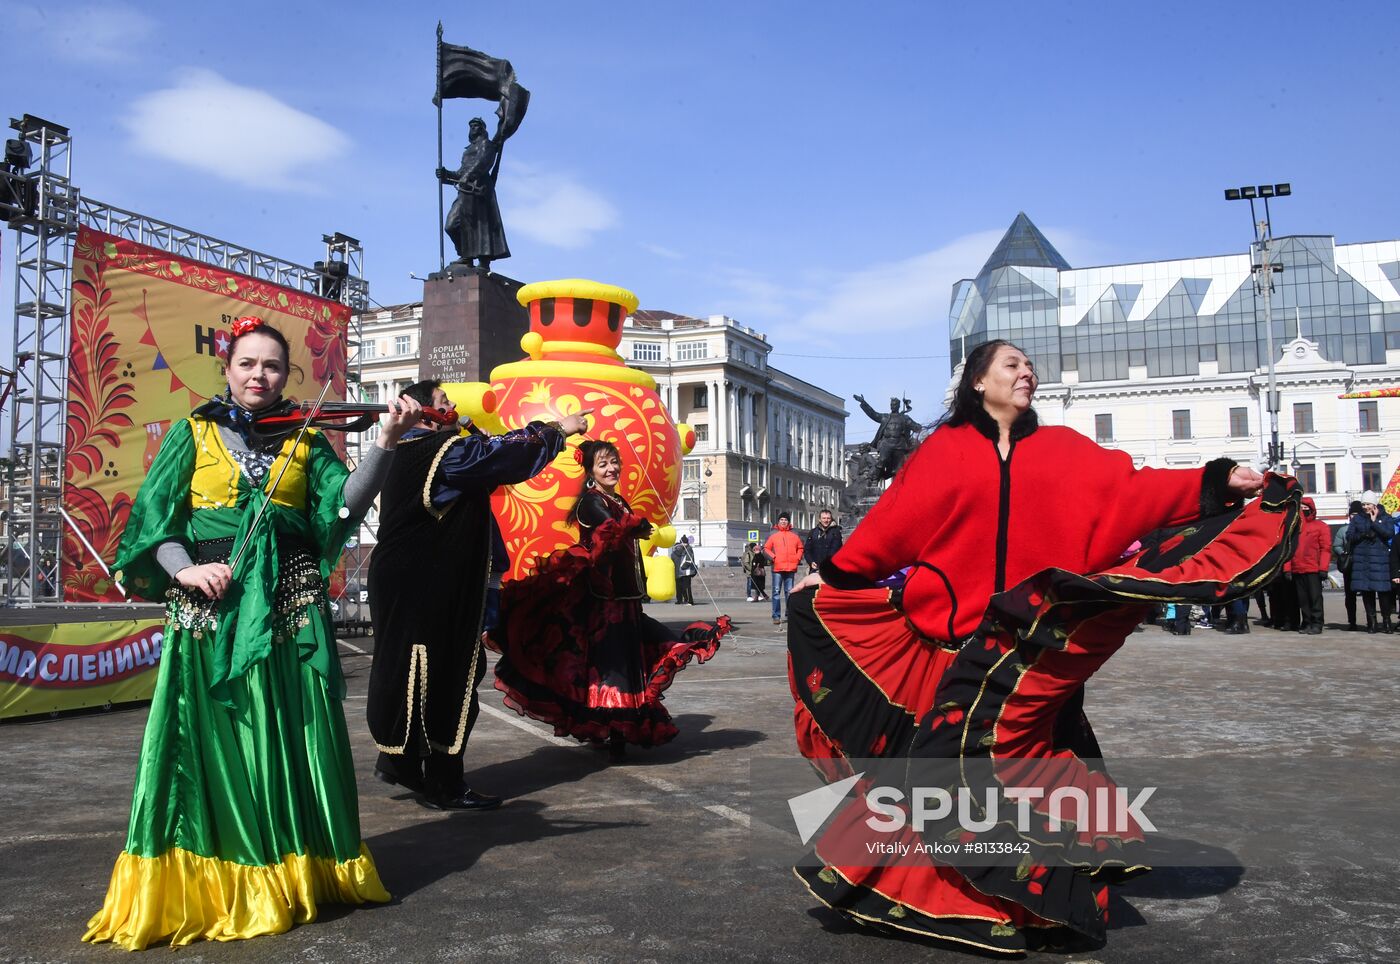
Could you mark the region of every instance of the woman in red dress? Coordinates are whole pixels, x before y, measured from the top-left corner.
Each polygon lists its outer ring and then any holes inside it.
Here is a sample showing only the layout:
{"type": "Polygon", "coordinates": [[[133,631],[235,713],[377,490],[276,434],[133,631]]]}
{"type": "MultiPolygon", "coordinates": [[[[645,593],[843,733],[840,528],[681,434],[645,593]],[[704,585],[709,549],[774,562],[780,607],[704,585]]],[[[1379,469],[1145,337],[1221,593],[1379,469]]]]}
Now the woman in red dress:
{"type": "MultiPolygon", "coordinates": [[[[1245,597],[1280,568],[1296,535],[1298,494],[1289,480],[1270,476],[1264,500],[1239,507],[1266,484],[1260,473],[1222,458],[1189,470],[1136,469],[1128,453],[1105,449],[1066,427],[1039,426],[1031,402],[1038,382],[1031,361],[1011,343],[994,340],[975,349],[967,359],[949,416],[925,441],[839,551],[795,590],[788,634],[798,747],[829,780],[870,768],[866,760],[954,761],[954,779],[975,772],[1057,785],[1113,791],[1082,709],[1082,685],[1117,648],[1158,598],[1217,603],[1245,597]],[[902,587],[892,590],[876,584],[907,568],[902,587]],[[1149,547],[1124,562],[1124,551],[1140,538],[1149,547]],[[1189,524],[1188,528],[1143,539],[1154,530],[1189,524]]],[[[876,836],[865,821],[873,814],[860,793],[815,843],[814,858],[795,870],[817,899],[854,920],[983,951],[1017,953],[1076,934],[1104,938],[1108,883],[1141,871],[1123,849],[1142,837],[1134,824],[1115,836],[1047,827],[1039,807],[1029,835],[1004,820],[978,836],[1021,856],[979,867],[918,852],[899,860],[861,859],[859,846],[876,836]]],[[[923,841],[970,840],[958,823],[945,819],[924,825],[923,841]]]]}
{"type": "Polygon", "coordinates": [[[649,747],[668,743],[678,732],[661,699],[677,673],[694,658],[702,663],[713,657],[730,625],[726,615],[715,623],[693,622],[679,638],[642,611],[646,583],[638,541],[651,535],[652,524],[634,512],[617,490],[622,468],[618,448],[606,441],[587,441],[577,449],[587,472],[584,488],[569,518],[580,527],[579,544],[542,558],[534,574],[503,586],[500,617],[491,641],[502,654],[496,665],[496,688],[504,694],[506,704],[521,713],[554,725],[555,733],[607,746],[614,760],[624,758],[626,743],[649,747]]]}

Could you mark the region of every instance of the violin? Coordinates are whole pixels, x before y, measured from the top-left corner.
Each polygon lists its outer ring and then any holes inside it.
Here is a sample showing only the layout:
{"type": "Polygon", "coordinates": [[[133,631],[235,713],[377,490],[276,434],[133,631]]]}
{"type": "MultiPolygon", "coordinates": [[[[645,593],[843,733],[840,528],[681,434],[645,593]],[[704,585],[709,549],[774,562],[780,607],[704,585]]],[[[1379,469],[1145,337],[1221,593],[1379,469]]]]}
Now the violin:
{"type": "MultiPolygon", "coordinates": [[[[285,399],[265,409],[253,413],[252,419],[254,430],[257,434],[271,437],[297,431],[303,424],[324,430],[347,432],[363,432],[378,422],[379,416],[391,411],[386,404],[330,401],[298,401],[285,399]]],[[[425,406],[421,411],[421,421],[445,425],[457,425],[459,415],[454,411],[445,411],[425,406]]]]}

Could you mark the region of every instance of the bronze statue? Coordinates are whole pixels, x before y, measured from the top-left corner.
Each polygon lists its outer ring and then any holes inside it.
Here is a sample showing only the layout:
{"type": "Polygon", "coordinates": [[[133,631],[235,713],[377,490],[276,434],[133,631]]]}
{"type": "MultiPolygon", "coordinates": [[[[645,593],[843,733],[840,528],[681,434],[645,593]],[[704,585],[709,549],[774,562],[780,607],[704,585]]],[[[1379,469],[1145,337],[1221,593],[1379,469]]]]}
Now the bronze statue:
{"type": "Polygon", "coordinates": [[[436,173],[440,183],[457,185],[457,195],[447,215],[443,229],[456,248],[459,263],[471,265],[475,259],[482,269],[489,270],[491,260],[508,258],[510,254],[496,197],[495,186],[501,142],[499,124],[496,138],[488,139],[485,121],[478,117],[472,119],[469,125],[469,143],[463,154],[461,167],[453,172],[439,167],[436,173]]]}
{"type": "Polygon", "coordinates": [[[913,408],[910,400],[890,398],[890,412],[882,414],[869,405],[861,394],[853,395],[867,416],[880,425],[871,442],[861,445],[858,456],[858,475],[872,485],[893,477],[903,462],[916,446],[915,436],[921,426],[907,413],[913,408]]]}
{"type": "MultiPolygon", "coordinates": [[[[489,271],[491,261],[510,256],[495,191],[503,145],[521,124],[529,104],[529,92],[519,84],[510,61],[489,56],[472,48],[444,43],[440,22],[437,29],[437,86],[433,100],[438,109],[438,167],[436,173],[439,184],[455,184],[458,193],[444,222],[444,234],[452,240],[459,257],[456,263],[489,271]],[[497,125],[495,135],[488,139],[486,124],[479,116],[469,122],[469,143],[464,151],[461,167],[453,172],[442,166],[442,100],[453,98],[477,98],[496,102],[497,125]]],[[[439,190],[439,213],[441,217],[441,194],[439,190]]]]}

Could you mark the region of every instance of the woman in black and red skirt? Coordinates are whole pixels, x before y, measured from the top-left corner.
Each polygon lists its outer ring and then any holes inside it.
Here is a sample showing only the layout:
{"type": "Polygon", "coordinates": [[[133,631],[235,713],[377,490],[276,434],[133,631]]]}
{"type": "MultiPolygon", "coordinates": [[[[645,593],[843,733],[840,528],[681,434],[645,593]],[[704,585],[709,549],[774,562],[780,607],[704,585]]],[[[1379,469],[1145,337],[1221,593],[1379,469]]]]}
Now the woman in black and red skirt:
{"type": "MultiPolygon", "coordinates": [[[[1279,572],[1297,535],[1299,494],[1289,478],[1268,477],[1222,458],[1192,470],[1136,469],[1128,453],[1105,449],[1066,427],[1039,426],[1031,402],[1038,382],[1030,360],[1010,342],[994,341],[976,348],[966,361],[950,414],[925,441],[839,551],[794,591],[789,627],[790,669],[798,747],[828,779],[892,769],[916,774],[916,766],[941,766],[950,790],[978,791],[977,780],[1008,787],[1083,790],[1090,801],[1116,799],[1082,706],[1084,684],[1160,600],[1216,604],[1247,596],[1279,572]],[[908,574],[897,589],[879,584],[902,569],[908,574]],[[1139,539],[1147,548],[1124,560],[1125,551],[1139,539]],[[1263,489],[1264,499],[1240,507],[1263,489]]],[[[1108,884],[1146,869],[1133,859],[1142,831],[1130,821],[1103,833],[1093,820],[1051,826],[1044,802],[1033,805],[1025,830],[1016,819],[999,819],[973,835],[954,814],[926,821],[921,831],[874,832],[866,796],[859,792],[821,836],[797,873],[818,900],[856,921],[981,951],[1016,953],[1078,935],[1099,941],[1105,932],[1108,884]],[[934,844],[952,841],[1002,848],[1010,859],[941,859],[934,844]],[[899,853],[899,859],[870,859],[870,853],[899,853]]]]}
{"type": "Polygon", "coordinates": [[[679,671],[693,659],[702,663],[713,657],[730,625],[727,615],[713,623],[693,622],[679,637],[642,611],[646,583],[638,541],[651,535],[652,524],[634,512],[617,490],[622,468],[617,447],[606,441],[587,441],[576,450],[586,470],[584,489],[570,516],[580,529],[579,544],[544,557],[533,574],[502,587],[500,619],[490,641],[502,654],[496,665],[496,688],[504,694],[506,704],[521,713],[554,725],[555,733],[607,746],[614,760],[624,757],[626,743],[647,747],[668,743],[678,732],[662,702],[662,695],[679,671]]]}

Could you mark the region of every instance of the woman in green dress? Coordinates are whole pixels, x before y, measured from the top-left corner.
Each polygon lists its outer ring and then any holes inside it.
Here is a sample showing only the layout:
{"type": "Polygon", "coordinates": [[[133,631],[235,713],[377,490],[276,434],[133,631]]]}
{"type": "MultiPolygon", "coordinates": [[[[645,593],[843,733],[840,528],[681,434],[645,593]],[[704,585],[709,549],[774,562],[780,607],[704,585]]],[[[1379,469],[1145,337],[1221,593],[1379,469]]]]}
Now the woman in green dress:
{"type": "Polygon", "coordinates": [[[201,407],[169,430],[132,509],[116,562],[120,577],[141,597],[167,599],[167,623],[159,672],[141,751],[126,845],[118,858],[103,907],[90,921],[85,941],[112,941],[135,951],[157,941],[179,946],[201,939],[232,940],[281,932],[316,918],[319,904],[389,900],[360,834],[354,771],[342,707],[345,687],[336,652],[326,587],[335,560],[379,489],[399,437],[419,419],[420,405],[406,398],[394,402],[376,445],[352,474],[316,430],[266,440],[253,430],[252,414],[277,402],[288,379],[289,349],[283,334],[253,318],[237,320],[228,352],[228,394],[201,407]]]}

